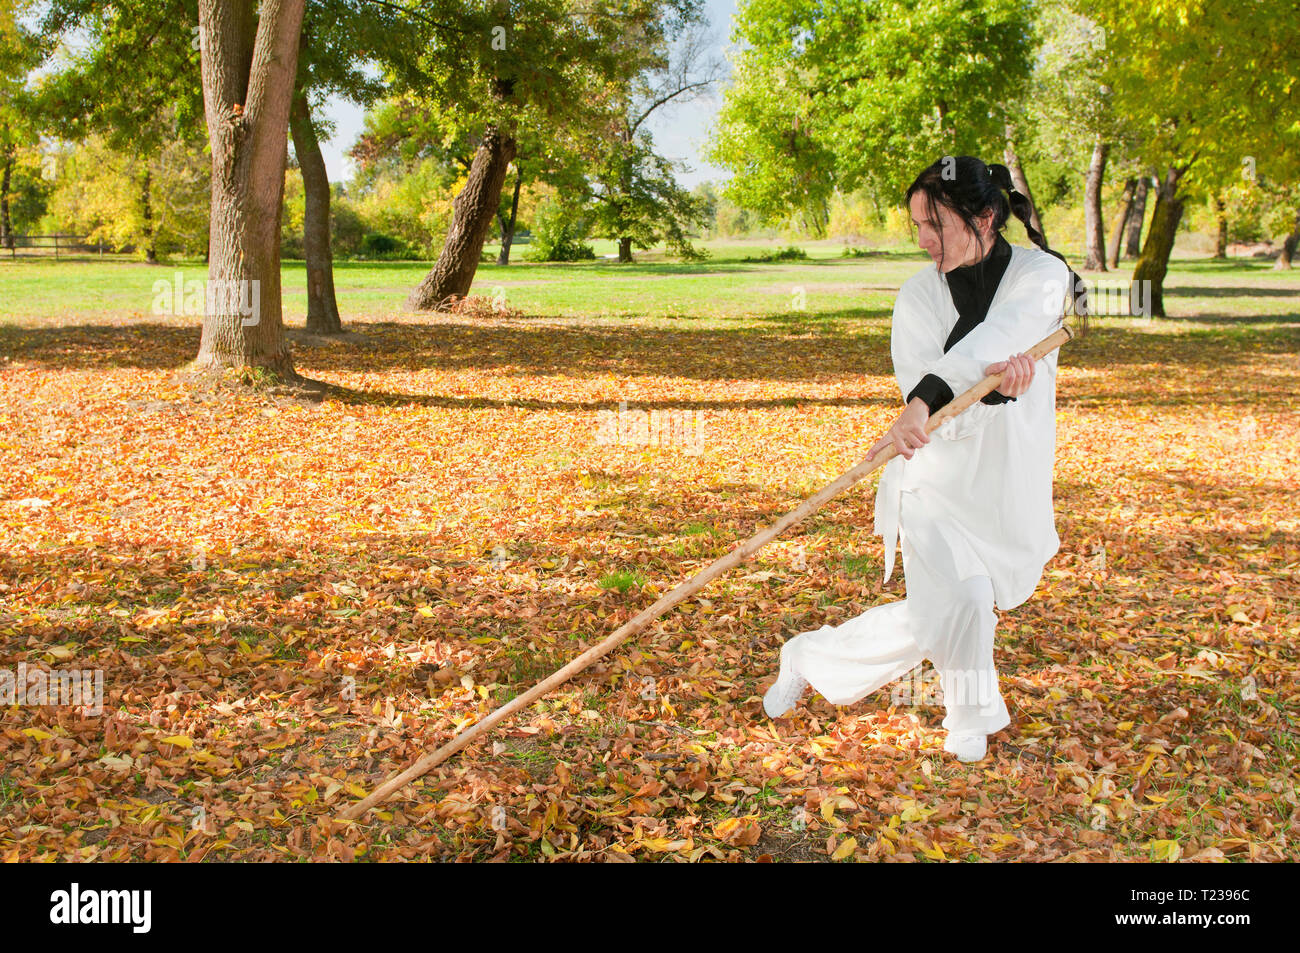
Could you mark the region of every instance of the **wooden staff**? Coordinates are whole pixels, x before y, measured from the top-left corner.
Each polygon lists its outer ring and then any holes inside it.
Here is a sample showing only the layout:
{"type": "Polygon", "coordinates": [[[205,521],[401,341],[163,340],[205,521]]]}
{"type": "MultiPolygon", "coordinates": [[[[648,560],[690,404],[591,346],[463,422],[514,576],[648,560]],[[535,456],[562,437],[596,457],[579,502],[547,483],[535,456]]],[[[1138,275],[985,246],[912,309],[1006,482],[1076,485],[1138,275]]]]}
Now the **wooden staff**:
{"type": "MultiPolygon", "coordinates": [[[[341,819],[354,820],[486,733],[503,720],[520,711],[585,669],[674,606],[703,589],[709,582],[740,564],[784,531],[812,514],[828,501],[846,490],[897,455],[897,449],[892,445],[865,459],[810,497],[789,513],[664,595],[602,641],[532,688],[461,732],[441,747],[422,756],[408,768],[393,776],[369,795],[340,814],[341,819]]],[[[928,434],[997,388],[1004,374],[990,375],[946,405],[928,419],[925,429],[928,434]]],[[[1036,361],[1071,339],[1072,333],[1065,324],[1026,353],[1036,361]]]]}

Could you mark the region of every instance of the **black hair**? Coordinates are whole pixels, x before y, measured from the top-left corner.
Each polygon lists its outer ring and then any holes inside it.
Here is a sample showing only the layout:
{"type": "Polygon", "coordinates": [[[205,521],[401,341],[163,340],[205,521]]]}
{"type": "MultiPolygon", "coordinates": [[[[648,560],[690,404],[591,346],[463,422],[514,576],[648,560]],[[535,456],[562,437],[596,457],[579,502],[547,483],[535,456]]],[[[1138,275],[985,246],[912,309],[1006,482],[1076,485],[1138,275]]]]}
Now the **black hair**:
{"type": "MultiPolygon", "coordinates": [[[[1079,337],[1087,333],[1089,311],[1086,286],[1082,278],[1071,268],[1062,255],[1048,247],[1044,237],[1032,224],[1033,209],[1028,197],[1015,190],[1008,167],[997,163],[989,165],[972,156],[944,156],[921,172],[906,191],[905,204],[908,208],[917,191],[925,193],[927,214],[937,225],[939,218],[937,206],[941,204],[952,211],[974,235],[979,246],[981,260],[987,253],[975,219],[991,208],[994,212],[992,226],[994,233],[1000,232],[1013,212],[1024,225],[1031,241],[1040,249],[1066,263],[1073,285],[1071,300],[1073,313],[1079,320],[1070,327],[1079,337]]],[[[943,238],[940,229],[941,255],[943,238]]]]}

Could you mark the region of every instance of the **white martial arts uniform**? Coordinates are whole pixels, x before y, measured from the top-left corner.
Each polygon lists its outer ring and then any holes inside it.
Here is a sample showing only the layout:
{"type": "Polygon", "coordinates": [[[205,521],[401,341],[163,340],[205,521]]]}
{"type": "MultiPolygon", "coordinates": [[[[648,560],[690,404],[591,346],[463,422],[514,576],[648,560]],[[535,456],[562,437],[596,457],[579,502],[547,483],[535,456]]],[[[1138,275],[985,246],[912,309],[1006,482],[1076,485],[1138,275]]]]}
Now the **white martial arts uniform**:
{"type": "MultiPolygon", "coordinates": [[[[901,533],[906,600],[879,605],[844,623],[800,634],[786,644],[784,656],[818,693],[834,704],[848,705],[902,676],[928,657],[939,674],[947,713],[942,726],[951,733],[994,733],[1010,723],[993,662],[994,605],[1005,611],[1024,602],[1035,590],[1045,564],[1059,550],[1052,501],[1055,436],[1056,350],[1037,362],[1032,385],[1012,403],[976,404],[938,428],[909,461],[899,454],[886,465],[877,489],[874,531],[884,539],[886,581],[892,572],[896,539],[901,533]]],[[[1064,262],[1038,249],[1010,246],[1011,256],[983,319],[944,352],[943,347],[960,316],[946,281],[933,263],[904,283],[896,300],[891,327],[891,348],[896,378],[904,399],[926,375],[938,375],[957,396],[985,378],[985,367],[1027,350],[1059,328],[1070,274],[1064,262]]]]}

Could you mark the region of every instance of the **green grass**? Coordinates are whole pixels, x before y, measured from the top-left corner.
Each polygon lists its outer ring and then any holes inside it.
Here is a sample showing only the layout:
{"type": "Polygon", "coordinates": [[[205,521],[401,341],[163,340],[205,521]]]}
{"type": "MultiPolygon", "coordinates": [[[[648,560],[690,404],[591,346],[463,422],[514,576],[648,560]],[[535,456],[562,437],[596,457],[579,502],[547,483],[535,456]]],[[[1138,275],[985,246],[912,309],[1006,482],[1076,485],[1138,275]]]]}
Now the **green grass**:
{"type": "Polygon", "coordinates": [[[624,593],[634,586],[639,587],[645,585],[647,581],[646,577],[638,572],[620,570],[603,576],[599,581],[600,588],[617,589],[620,593],[624,593]]]}
{"type": "MultiPolygon", "coordinates": [[[[844,256],[844,241],[800,242],[807,259],[756,261],[755,256],[790,254],[775,242],[704,242],[713,257],[700,263],[666,260],[661,252],[641,252],[631,265],[600,259],[592,262],[480,264],[471,293],[490,296],[503,291],[506,304],[530,315],[598,319],[631,317],[676,327],[687,321],[702,327],[733,326],[736,319],[766,331],[774,320],[834,331],[843,320],[890,317],[896,288],[929,259],[913,246],[882,249],[868,257],[844,256]]],[[[51,318],[63,324],[87,318],[153,320],[159,323],[198,324],[195,316],[154,314],[154,283],[205,279],[208,267],[200,260],[179,260],[158,265],[123,260],[0,258],[0,321],[51,318]]],[[[1173,314],[1188,316],[1295,315],[1292,273],[1273,271],[1268,260],[1239,259],[1223,262],[1191,256],[1173,258],[1166,286],[1166,308],[1173,314]]],[[[334,263],[338,301],[345,320],[357,313],[387,321],[404,315],[404,298],[429,269],[431,262],[339,262],[334,263]]],[[[300,261],[286,261],[281,268],[285,317],[290,326],[305,320],[305,266],[300,261]]],[[[1093,281],[1128,281],[1133,265],[1125,261],[1117,272],[1080,273],[1093,281]]],[[[1009,233],[1013,243],[1027,244],[1023,235],[1009,233]]],[[[1168,330],[1187,330],[1172,322],[1168,330]]]]}

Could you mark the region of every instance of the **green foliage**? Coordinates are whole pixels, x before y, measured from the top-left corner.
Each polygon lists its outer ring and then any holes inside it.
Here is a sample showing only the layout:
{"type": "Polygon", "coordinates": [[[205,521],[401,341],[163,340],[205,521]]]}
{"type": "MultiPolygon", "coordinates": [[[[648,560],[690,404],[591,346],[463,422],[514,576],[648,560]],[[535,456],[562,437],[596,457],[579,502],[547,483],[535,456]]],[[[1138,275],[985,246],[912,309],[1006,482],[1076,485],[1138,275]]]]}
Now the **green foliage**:
{"type": "Polygon", "coordinates": [[[357,257],[372,260],[395,260],[412,258],[410,251],[402,241],[391,236],[379,233],[368,233],[363,236],[357,257]]]}
{"type": "Polygon", "coordinates": [[[763,253],[757,256],[746,257],[745,261],[772,262],[798,260],[804,260],[809,257],[803,248],[792,246],[785,246],[776,250],[763,253]]]}
{"type": "MultiPolygon", "coordinates": [[[[395,169],[381,175],[352,199],[353,207],[368,231],[393,237],[403,243],[413,256],[423,258],[436,257],[451,222],[453,197],[463,185],[463,179],[456,179],[451,169],[431,157],[418,161],[407,174],[395,169]]],[[[357,254],[363,251],[358,244],[357,254]]]]}
{"type": "Polygon", "coordinates": [[[600,588],[613,589],[623,593],[634,587],[640,587],[646,585],[647,579],[642,573],[625,570],[620,570],[606,575],[599,580],[600,588]]]}
{"type": "Polygon", "coordinates": [[[634,247],[646,249],[661,241],[666,242],[671,253],[685,260],[698,260],[707,257],[707,253],[693,248],[687,233],[707,225],[704,200],[679,186],[673,173],[678,165],[655,153],[649,133],[642,132],[631,142],[613,141],[596,175],[594,230],[597,235],[613,239],[630,238],[634,247]]]}
{"type": "MultiPolygon", "coordinates": [[[[1241,180],[1219,190],[1218,195],[1223,199],[1227,221],[1227,239],[1228,243],[1282,242],[1293,229],[1300,204],[1300,185],[1285,187],[1241,180]]],[[[1190,209],[1189,228],[1211,234],[1218,234],[1218,214],[1213,198],[1190,209]]]]}
{"type": "Polygon", "coordinates": [[[593,247],[585,242],[589,229],[585,216],[566,205],[553,199],[547,199],[539,206],[532,223],[531,240],[523,256],[528,261],[572,261],[596,258],[593,247]]]}
{"type": "Polygon", "coordinates": [[[822,0],[748,0],[736,16],[732,42],[743,45],[707,157],[735,174],[725,193],[741,206],[757,211],[764,223],[790,222],[820,238],[827,231],[829,201],[835,188],[848,192],[864,186],[881,204],[897,204],[914,175],[941,155],[1000,151],[1005,140],[1005,104],[1017,102],[1028,80],[1032,9],[1029,0],[986,0],[980,3],[925,0],[863,0],[827,3],[822,0]]]}
{"type": "MultiPolygon", "coordinates": [[[[330,220],[332,253],[335,260],[362,257],[362,242],[365,236],[375,230],[362,218],[341,186],[336,183],[331,188],[330,220]]],[[[281,258],[287,260],[302,259],[304,254],[303,241],[303,225],[305,201],[302,179],[295,171],[286,174],[281,224],[281,258]]]]}
{"type": "Polygon", "coordinates": [[[51,0],[45,6],[41,29],[47,54],[58,48],[59,57],[46,63],[52,68],[39,85],[38,106],[47,124],[63,138],[79,141],[97,133],[116,149],[149,154],[176,138],[204,138],[204,110],[200,76],[200,53],[192,28],[198,21],[198,0],[161,4],[140,0],[118,0],[113,4],[89,3],[84,0],[51,0]]]}
{"type": "Polygon", "coordinates": [[[114,148],[106,138],[93,133],[84,143],[68,147],[57,162],[57,174],[47,206],[57,229],[87,236],[91,242],[102,241],[115,250],[133,247],[143,256],[149,229],[159,257],[175,254],[203,256],[207,245],[209,161],[190,141],[178,140],[160,143],[152,153],[144,156],[114,148]],[[146,174],[148,187],[148,218],[145,213],[146,174]]]}
{"type": "Polygon", "coordinates": [[[30,233],[38,230],[38,223],[46,214],[50,195],[53,190],[53,183],[42,176],[41,155],[36,147],[13,147],[9,189],[7,195],[12,230],[17,234],[30,233]]]}
{"type": "Polygon", "coordinates": [[[1300,46],[1292,41],[1297,21],[1294,0],[1253,0],[1247,13],[1240,6],[1201,0],[1157,0],[1153,3],[1118,5],[1092,0],[1075,0],[1076,6],[1104,31],[1106,56],[1103,79],[1112,91],[1113,109],[1138,131],[1135,155],[1143,167],[1166,168],[1173,164],[1185,170],[1179,192],[1203,198],[1241,179],[1244,164],[1258,181],[1295,182],[1300,176],[1300,107],[1295,94],[1295,77],[1300,69],[1300,46]]]}

